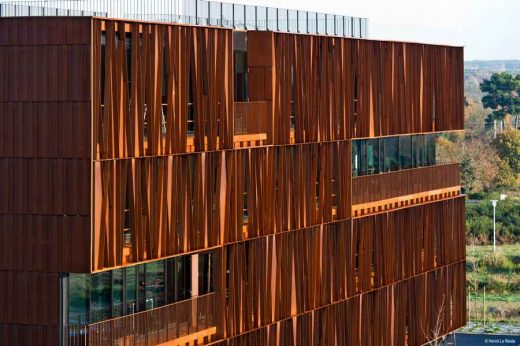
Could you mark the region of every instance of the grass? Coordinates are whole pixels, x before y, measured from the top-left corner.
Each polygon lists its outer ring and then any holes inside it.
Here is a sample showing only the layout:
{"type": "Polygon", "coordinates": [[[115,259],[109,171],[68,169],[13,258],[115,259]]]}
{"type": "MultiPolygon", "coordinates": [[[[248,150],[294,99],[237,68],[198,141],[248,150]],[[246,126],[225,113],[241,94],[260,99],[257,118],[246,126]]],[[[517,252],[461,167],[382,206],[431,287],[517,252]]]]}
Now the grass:
{"type": "Polygon", "coordinates": [[[520,325],[520,244],[510,244],[497,247],[497,253],[493,255],[493,247],[488,245],[482,246],[467,246],[467,286],[469,302],[472,306],[469,306],[470,317],[471,321],[476,322],[482,321],[483,317],[484,303],[484,287],[486,292],[486,302],[485,306],[486,314],[486,321],[491,323],[495,322],[504,323],[511,325],[520,325]]]}

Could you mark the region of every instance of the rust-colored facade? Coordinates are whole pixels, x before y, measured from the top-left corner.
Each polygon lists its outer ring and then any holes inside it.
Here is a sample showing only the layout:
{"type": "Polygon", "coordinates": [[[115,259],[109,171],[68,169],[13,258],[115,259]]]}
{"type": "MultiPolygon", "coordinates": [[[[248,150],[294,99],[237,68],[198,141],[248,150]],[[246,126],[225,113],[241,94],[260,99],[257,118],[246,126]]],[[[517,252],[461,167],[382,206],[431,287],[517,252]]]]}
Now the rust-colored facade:
{"type": "Polygon", "coordinates": [[[463,48],[457,47],[256,31],[247,31],[246,100],[235,100],[237,53],[232,29],[93,18],[38,18],[0,18],[0,179],[4,187],[0,196],[0,345],[186,345],[419,345],[430,341],[439,318],[443,335],[465,324],[465,248],[464,199],[460,191],[459,165],[435,161],[435,137],[463,127],[463,48]]]}

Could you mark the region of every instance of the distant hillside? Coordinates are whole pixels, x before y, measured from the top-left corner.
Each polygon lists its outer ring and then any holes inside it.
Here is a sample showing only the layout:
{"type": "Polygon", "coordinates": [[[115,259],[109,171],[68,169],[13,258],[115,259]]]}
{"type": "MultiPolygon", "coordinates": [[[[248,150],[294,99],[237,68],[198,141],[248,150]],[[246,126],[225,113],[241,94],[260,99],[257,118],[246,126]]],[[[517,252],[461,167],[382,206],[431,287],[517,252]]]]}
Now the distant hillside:
{"type": "Polygon", "coordinates": [[[464,66],[465,70],[484,70],[496,72],[503,71],[516,72],[520,72],[520,60],[474,60],[470,61],[465,61],[464,66]]]}
{"type": "Polygon", "coordinates": [[[465,94],[467,98],[477,102],[479,102],[482,96],[479,86],[481,81],[484,79],[488,79],[494,72],[500,72],[505,71],[515,73],[513,74],[520,73],[520,60],[474,60],[470,61],[464,61],[465,94]]]}

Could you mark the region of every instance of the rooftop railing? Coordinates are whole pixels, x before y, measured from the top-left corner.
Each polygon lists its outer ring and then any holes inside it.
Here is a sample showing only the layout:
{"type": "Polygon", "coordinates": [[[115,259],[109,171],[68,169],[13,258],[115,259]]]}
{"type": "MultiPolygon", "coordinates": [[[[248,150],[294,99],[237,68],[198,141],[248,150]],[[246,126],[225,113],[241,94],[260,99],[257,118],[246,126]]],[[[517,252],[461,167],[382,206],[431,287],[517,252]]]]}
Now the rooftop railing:
{"type": "Polygon", "coordinates": [[[0,0],[0,17],[31,16],[95,16],[149,21],[172,22],[199,25],[205,25],[248,30],[263,30],[281,32],[317,34],[347,37],[368,38],[368,19],[364,18],[297,10],[219,2],[203,0],[72,0],[35,0],[13,1],[0,0]]]}

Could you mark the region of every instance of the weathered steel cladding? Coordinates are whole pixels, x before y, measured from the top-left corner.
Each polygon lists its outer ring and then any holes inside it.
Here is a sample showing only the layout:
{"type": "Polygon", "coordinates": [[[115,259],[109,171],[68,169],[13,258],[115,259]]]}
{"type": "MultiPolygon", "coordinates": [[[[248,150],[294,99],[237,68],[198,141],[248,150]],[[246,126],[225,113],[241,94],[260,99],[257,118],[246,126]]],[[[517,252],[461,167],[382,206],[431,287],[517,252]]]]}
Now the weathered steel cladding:
{"type": "Polygon", "coordinates": [[[228,292],[228,307],[226,316],[228,336],[235,335],[299,314],[337,302],[365,292],[384,287],[434,269],[461,261],[465,259],[464,222],[464,197],[369,216],[337,222],[269,236],[229,245],[224,248],[225,260],[229,269],[228,292]]]}
{"type": "Polygon", "coordinates": [[[129,205],[132,214],[133,244],[130,262],[134,262],[189,252],[255,237],[307,227],[339,219],[347,219],[350,215],[350,147],[348,142],[305,144],[288,147],[269,147],[134,159],[95,162],[95,215],[93,245],[93,269],[96,270],[123,264],[122,226],[125,210],[129,205]],[[248,213],[247,221],[242,215],[245,209],[248,213]]]}
{"type": "Polygon", "coordinates": [[[30,325],[12,324],[0,324],[0,344],[5,345],[47,345],[51,346],[59,343],[60,337],[60,328],[56,326],[30,325]]]}
{"type": "Polygon", "coordinates": [[[48,326],[59,326],[60,320],[59,315],[60,304],[59,273],[51,273],[20,271],[0,271],[0,292],[4,292],[0,296],[0,303],[2,303],[2,312],[0,315],[0,324],[24,324],[48,326]]]}
{"type": "Polygon", "coordinates": [[[439,309],[451,312],[443,314],[440,325],[441,333],[446,333],[465,324],[465,278],[464,261],[460,261],[395,283],[389,286],[357,295],[342,301],[272,323],[266,326],[211,344],[220,346],[303,345],[421,345],[434,339],[432,331],[435,327],[439,309]]]}
{"type": "Polygon", "coordinates": [[[461,184],[459,164],[446,164],[398,171],[357,177],[352,177],[352,204],[359,204],[387,199],[407,195],[411,195],[423,192],[451,187],[455,187],[461,184]]]}
{"type": "Polygon", "coordinates": [[[108,20],[104,21],[94,19],[93,56],[93,76],[94,80],[93,97],[93,119],[94,159],[104,159],[164,155],[186,152],[188,137],[188,105],[193,102],[194,143],[195,151],[233,148],[233,104],[232,31],[214,28],[129,22],[108,20]],[[104,29],[105,43],[103,56],[101,44],[101,29],[104,29]],[[189,92],[190,78],[193,93],[190,101],[189,92]]]}
{"type": "MultiPolygon", "coordinates": [[[[267,146],[233,149],[234,124],[232,30],[87,18],[27,18],[0,20],[0,181],[8,183],[7,193],[0,195],[0,306],[10,307],[0,312],[0,344],[57,344],[59,337],[59,272],[93,272],[158,258],[213,249],[215,256],[214,322],[223,345],[307,344],[338,345],[377,344],[412,345],[425,343],[439,306],[449,306],[442,325],[443,333],[465,324],[464,263],[464,201],[462,197],[352,219],[352,204],[460,184],[454,166],[439,166],[351,179],[351,138],[462,129],[462,48],[261,32],[248,32],[251,101],[267,101],[267,146]],[[128,254],[123,246],[124,215],[129,208],[131,216],[132,245],[128,254]],[[193,107],[193,133],[188,128],[188,110],[193,107]],[[189,100],[189,80],[193,86],[193,98],[189,100]],[[290,83],[294,77],[294,105],[290,83]],[[403,177],[415,183],[408,187],[403,177]]],[[[169,306],[135,315],[146,344],[154,344],[162,327],[157,319],[181,322],[183,310],[169,306]]],[[[95,325],[103,335],[89,340],[93,346],[123,337],[134,342],[128,316],[95,325]]]]}
{"type": "Polygon", "coordinates": [[[248,50],[252,52],[248,66],[251,73],[249,89],[253,99],[270,101],[272,106],[272,132],[268,136],[272,143],[281,144],[289,143],[293,131],[295,143],[439,131],[463,129],[463,49],[459,47],[435,46],[423,44],[350,39],[334,37],[262,32],[248,32],[248,50]]]}
{"type": "Polygon", "coordinates": [[[90,272],[90,260],[91,146],[91,121],[90,86],[91,18],[1,18],[0,23],[0,179],[3,185],[0,195],[0,307],[0,345],[55,345],[59,343],[60,309],[60,272],[90,272]]]}

